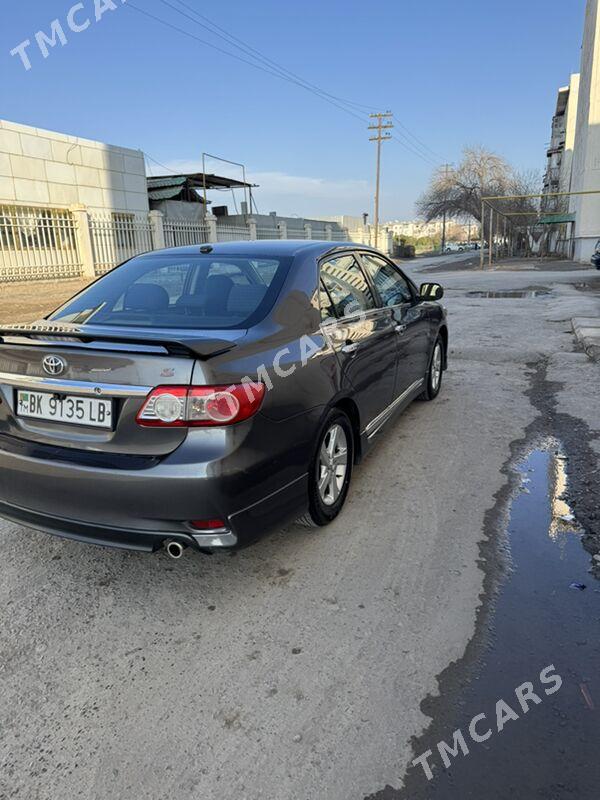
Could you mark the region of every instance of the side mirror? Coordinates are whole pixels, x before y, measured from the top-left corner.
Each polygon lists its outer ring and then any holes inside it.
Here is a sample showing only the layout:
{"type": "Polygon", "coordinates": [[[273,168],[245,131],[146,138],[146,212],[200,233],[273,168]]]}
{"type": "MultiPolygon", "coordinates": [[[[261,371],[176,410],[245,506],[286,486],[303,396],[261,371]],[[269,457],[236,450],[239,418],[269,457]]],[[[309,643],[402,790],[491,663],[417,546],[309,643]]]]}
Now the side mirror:
{"type": "Polygon", "coordinates": [[[434,283],[424,283],[420,285],[419,294],[419,299],[423,301],[436,301],[441,299],[444,295],[444,289],[440,284],[434,283]]]}

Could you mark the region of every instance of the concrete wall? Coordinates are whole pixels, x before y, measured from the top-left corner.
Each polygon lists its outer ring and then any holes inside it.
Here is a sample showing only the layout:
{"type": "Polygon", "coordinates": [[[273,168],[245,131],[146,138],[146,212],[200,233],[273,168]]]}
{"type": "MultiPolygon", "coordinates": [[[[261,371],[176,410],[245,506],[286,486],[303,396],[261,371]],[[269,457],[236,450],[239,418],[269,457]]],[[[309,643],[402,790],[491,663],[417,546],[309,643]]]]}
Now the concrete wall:
{"type": "Polygon", "coordinates": [[[323,217],[317,217],[314,219],[328,223],[335,223],[342,228],[349,229],[361,229],[364,225],[362,216],[342,215],[333,215],[335,216],[323,217]]]}
{"type": "MultiPolygon", "coordinates": [[[[288,232],[288,238],[293,238],[293,231],[304,232],[304,226],[307,224],[311,226],[313,239],[321,238],[326,239],[326,226],[330,225],[333,231],[341,231],[342,229],[337,222],[328,222],[321,220],[296,217],[275,216],[271,215],[251,214],[252,218],[256,221],[257,228],[262,229],[271,229],[276,230],[278,224],[282,222],[286,224],[288,232]]],[[[221,225],[244,226],[246,218],[244,215],[229,215],[218,219],[221,225]]]]}
{"type": "MultiPolygon", "coordinates": [[[[586,10],[580,77],[579,96],[572,175],[572,191],[583,191],[600,190],[600,21],[598,0],[588,0],[586,10]]],[[[576,211],[575,240],[575,258],[582,262],[589,262],[597,240],[600,239],[600,194],[571,198],[571,210],[576,211]]]]}
{"type": "Polygon", "coordinates": [[[149,210],[146,185],[144,157],[142,152],[57,133],[0,120],[0,204],[16,204],[62,207],[78,204],[86,205],[93,212],[145,212],[149,210]]]}

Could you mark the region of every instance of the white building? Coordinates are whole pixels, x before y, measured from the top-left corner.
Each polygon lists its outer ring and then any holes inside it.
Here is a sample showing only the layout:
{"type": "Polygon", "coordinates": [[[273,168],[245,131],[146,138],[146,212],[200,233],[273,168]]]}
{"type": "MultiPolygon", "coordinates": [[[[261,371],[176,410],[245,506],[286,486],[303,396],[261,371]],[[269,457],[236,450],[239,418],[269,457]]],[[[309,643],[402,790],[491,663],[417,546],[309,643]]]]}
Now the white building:
{"type": "Polygon", "coordinates": [[[0,120],[0,207],[13,205],[67,209],[71,206],[82,205],[94,212],[115,213],[149,212],[144,157],[141,151],[108,145],[98,142],[0,120]]]}
{"type": "Polygon", "coordinates": [[[571,176],[571,192],[598,191],[598,194],[576,196],[572,197],[570,210],[575,213],[575,259],[588,264],[600,235],[600,19],[598,0],[588,0],[586,10],[577,109],[577,116],[571,176]]]}
{"type": "MultiPolygon", "coordinates": [[[[401,221],[397,220],[383,223],[382,227],[391,232],[396,237],[433,238],[442,236],[443,226],[442,220],[435,220],[428,222],[423,220],[401,221]]],[[[470,223],[460,223],[452,219],[447,221],[447,231],[462,241],[466,241],[477,237],[478,233],[478,223],[474,220],[470,223]]]]}
{"type": "Polygon", "coordinates": [[[335,224],[271,216],[253,218],[242,205],[242,214],[229,216],[226,207],[214,208],[214,213],[204,214],[199,190],[241,187],[252,191],[252,185],[213,175],[173,175],[152,178],[147,182],[143,152],[0,120],[0,282],[76,278],[92,279],[139,253],[174,246],[260,238],[293,238],[347,240],[347,232],[335,224]]]}
{"type": "Polygon", "coordinates": [[[565,111],[565,143],[563,156],[561,164],[560,191],[572,191],[572,169],[576,135],[579,97],[580,77],[580,73],[575,73],[570,76],[569,90],[566,110],[565,111]]]}
{"type": "Polygon", "coordinates": [[[580,77],[578,73],[571,75],[569,86],[561,87],[558,92],[556,109],[552,121],[551,138],[547,152],[547,165],[544,177],[544,193],[563,192],[571,192],[572,174],[572,165],[575,141],[580,77]]]}
{"type": "Polygon", "coordinates": [[[319,221],[335,223],[344,229],[355,230],[365,227],[365,219],[363,216],[343,215],[334,215],[332,216],[323,216],[325,217],[318,216],[313,218],[319,221]]]}
{"type": "Polygon", "coordinates": [[[392,232],[394,236],[403,237],[401,236],[418,238],[427,237],[433,237],[441,233],[442,223],[437,221],[427,222],[420,220],[407,221],[394,220],[383,223],[383,227],[392,232]]]}

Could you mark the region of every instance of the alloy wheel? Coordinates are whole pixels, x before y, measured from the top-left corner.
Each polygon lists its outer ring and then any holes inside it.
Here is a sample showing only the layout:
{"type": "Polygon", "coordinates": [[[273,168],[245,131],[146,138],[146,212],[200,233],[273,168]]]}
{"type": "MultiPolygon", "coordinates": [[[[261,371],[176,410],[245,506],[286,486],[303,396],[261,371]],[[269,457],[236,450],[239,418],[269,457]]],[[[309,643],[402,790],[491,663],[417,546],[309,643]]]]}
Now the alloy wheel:
{"type": "Polygon", "coordinates": [[[336,423],[330,427],[323,439],[319,456],[318,489],[321,500],[327,506],[333,506],[338,499],[343,489],[348,469],[348,444],[346,434],[342,426],[336,423]]]}
{"type": "Polygon", "coordinates": [[[434,393],[439,389],[442,372],[442,350],[439,342],[435,344],[431,367],[431,388],[434,393]]]}

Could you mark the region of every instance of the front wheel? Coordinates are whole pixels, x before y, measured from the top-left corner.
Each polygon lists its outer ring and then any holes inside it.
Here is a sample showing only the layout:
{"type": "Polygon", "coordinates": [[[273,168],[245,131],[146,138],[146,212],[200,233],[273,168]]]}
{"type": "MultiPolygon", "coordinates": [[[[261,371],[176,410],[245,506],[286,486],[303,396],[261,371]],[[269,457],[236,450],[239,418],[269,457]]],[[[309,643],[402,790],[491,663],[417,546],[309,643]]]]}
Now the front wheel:
{"type": "Polygon", "coordinates": [[[437,397],[441,388],[443,372],[443,343],[439,336],[434,345],[426,378],[426,387],[423,393],[418,398],[429,402],[437,397]]]}
{"type": "Polygon", "coordinates": [[[329,524],[340,512],[347,497],[352,471],[354,447],[353,432],[349,419],[344,413],[338,410],[331,410],[324,422],[317,437],[315,451],[309,472],[309,485],[308,494],[309,508],[308,513],[301,518],[299,522],[310,527],[319,527],[329,524]]]}

